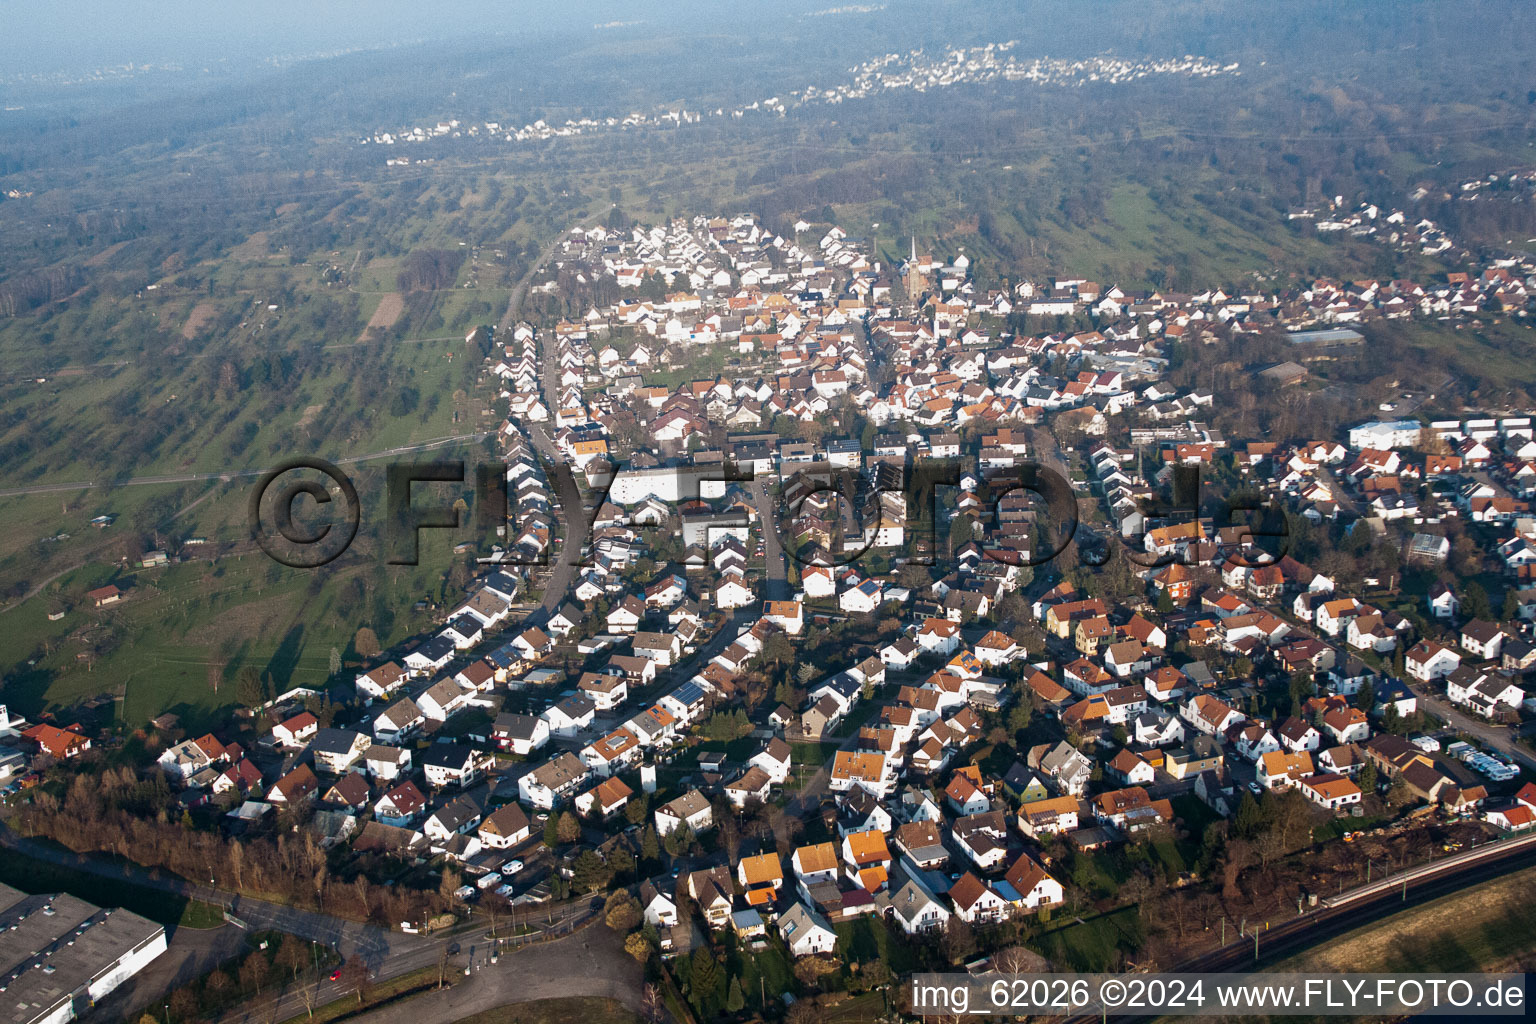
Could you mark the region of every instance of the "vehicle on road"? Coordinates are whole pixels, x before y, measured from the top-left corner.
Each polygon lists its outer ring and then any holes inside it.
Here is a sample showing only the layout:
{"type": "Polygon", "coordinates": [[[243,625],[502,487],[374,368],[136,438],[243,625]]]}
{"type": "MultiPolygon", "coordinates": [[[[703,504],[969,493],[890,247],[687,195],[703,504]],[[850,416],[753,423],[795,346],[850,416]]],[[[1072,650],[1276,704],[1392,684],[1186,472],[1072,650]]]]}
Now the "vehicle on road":
{"type": "Polygon", "coordinates": [[[342,971],[339,967],[330,972],[329,981],[336,981],[340,979],[342,971]]]}

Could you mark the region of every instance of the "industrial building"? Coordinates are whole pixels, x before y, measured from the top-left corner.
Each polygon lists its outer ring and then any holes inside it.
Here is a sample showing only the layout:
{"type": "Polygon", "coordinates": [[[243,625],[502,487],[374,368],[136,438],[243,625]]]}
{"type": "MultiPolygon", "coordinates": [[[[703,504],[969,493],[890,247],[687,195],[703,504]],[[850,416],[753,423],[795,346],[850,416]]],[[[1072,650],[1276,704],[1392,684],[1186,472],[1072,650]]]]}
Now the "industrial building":
{"type": "Polygon", "coordinates": [[[159,924],[122,909],[104,909],[66,894],[30,895],[0,883],[0,1024],[63,1024],[83,1014],[168,949],[165,929],[159,924]]]}

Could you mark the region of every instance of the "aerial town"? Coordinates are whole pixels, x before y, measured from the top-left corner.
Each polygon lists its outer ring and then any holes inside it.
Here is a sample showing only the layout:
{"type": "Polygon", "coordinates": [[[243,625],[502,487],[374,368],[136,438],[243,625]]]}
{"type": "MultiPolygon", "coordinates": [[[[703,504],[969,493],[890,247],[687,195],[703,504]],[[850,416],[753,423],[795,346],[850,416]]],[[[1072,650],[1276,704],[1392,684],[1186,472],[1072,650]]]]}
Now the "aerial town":
{"type": "MultiPolygon", "coordinates": [[[[500,121],[470,121],[452,117],[431,124],[405,125],[391,130],[379,129],[358,140],[359,144],[388,146],[458,138],[520,143],[610,132],[675,128],[717,118],[737,120],[766,115],[783,116],[792,108],[828,106],[895,91],[924,91],[962,85],[999,81],[1037,86],[1080,86],[1086,83],[1129,84],[1153,75],[1204,78],[1241,74],[1237,63],[1222,64],[1193,56],[1137,61],[1105,56],[1076,60],[1036,58],[1022,62],[1011,54],[1018,40],[967,48],[947,48],[934,55],[921,50],[880,55],[849,69],[849,80],[826,87],[811,85],[730,109],[692,110],[680,107],[649,113],[637,111],[624,116],[572,118],[555,125],[540,119],[520,127],[500,121]]],[[[392,157],[389,165],[409,166],[410,157],[392,157]]]]}
{"type": "MultiPolygon", "coordinates": [[[[1536,263],[1511,256],[1434,281],[1317,281],[1289,293],[1136,293],[1074,277],[978,289],[964,252],[882,265],[853,233],[803,219],[779,237],[748,216],[697,217],[652,227],[572,229],[532,286],[568,314],[470,334],[507,416],[498,433],[510,514],[479,576],[431,633],[375,655],[339,690],[293,689],[203,735],[185,735],[173,713],[146,724],[143,756],[170,792],[161,825],[308,845],[336,877],[358,878],[359,916],[413,934],[469,920],[575,921],[594,892],[637,961],[685,958],[729,940],[814,965],[794,975],[813,988],[855,928],[877,925],[938,964],[1015,948],[1059,909],[1109,908],[1152,878],[1169,880],[1164,954],[1211,931],[1218,893],[1200,886],[1222,858],[1226,904],[1280,917],[1299,892],[1330,896],[1368,880],[1343,847],[1370,844],[1403,864],[1536,827],[1536,786],[1515,781],[1534,756],[1511,726],[1536,709],[1526,676],[1536,665],[1536,422],[1530,409],[1417,418],[1412,384],[1394,414],[1323,438],[1230,438],[1208,424],[1224,395],[1169,383],[1168,342],[1246,336],[1278,338],[1292,356],[1254,375],[1277,394],[1304,382],[1315,362],[1368,343],[1358,327],[1382,318],[1453,318],[1477,310],[1529,315],[1536,263]],[[1315,841],[1325,849],[1273,887],[1242,878],[1315,841]],[[1060,479],[1077,529],[1074,548],[1060,542],[1060,501],[1045,502],[1032,466],[1060,479]],[[1193,476],[1205,490],[1181,508],[1175,492],[1193,476]],[[1232,519],[1232,504],[1282,524],[1232,519]]],[[[27,722],[0,709],[0,776],[26,792],[92,749],[93,735],[69,722],[27,722]]],[[[17,829],[60,839],[94,798],[80,788],[21,804],[17,829]]],[[[215,879],[238,889],[240,866],[210,859],[215,879]]],[[[1390,223],[1429,245],[1436,228],[1390,223]]]]}

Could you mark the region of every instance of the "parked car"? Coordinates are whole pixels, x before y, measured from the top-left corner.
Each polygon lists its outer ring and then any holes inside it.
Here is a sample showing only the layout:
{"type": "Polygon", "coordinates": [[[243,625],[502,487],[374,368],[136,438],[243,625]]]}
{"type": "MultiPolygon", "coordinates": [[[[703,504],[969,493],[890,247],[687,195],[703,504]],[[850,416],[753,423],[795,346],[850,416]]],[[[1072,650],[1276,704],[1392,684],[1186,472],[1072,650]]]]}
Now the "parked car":
{"type": "Polygon", "coordinates": [[[509,899],[513,896],[515,891],[513,886],[509,884],[504,884],[495,889],[495,894],[500,897],[509,899]]]}
{"type": "Polygon", "coordinates": [[[492,888],[502,882],[502,876],[496,872],[489,872],[476,880],[475,886],[482,891],[492,888]]]}
{"type": "Polygon", "coordinates": [[[503,876],[508,877],[515,875],[523,869],[523,862],[517,859],[513,859],[506,862],[501,866],[500,871],[503,876]]]}
{"type": "Polygon", "coordinates": [[[472,898],[476,893],[476,889],[468,885],[464,885],[455,890],[454,896],[461,901],[466,901],[472,898]]]}

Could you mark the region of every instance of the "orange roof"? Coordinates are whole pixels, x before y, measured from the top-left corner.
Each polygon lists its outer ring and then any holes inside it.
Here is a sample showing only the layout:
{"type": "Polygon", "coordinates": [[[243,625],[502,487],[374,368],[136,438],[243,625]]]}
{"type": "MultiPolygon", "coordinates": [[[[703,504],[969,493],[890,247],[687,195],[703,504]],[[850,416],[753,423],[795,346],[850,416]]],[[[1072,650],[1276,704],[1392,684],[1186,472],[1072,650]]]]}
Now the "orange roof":
{"type": "Polygon", "coordinates": [[[740,861],[740,872],[746,886],[756,886],[781,881],[783,877],[782,865],[776,853],[766,853],[746,858],[740,861]]]}
{"type": "Polygon", "coordinates": [[[1262,761],[1265,776],[1273,777],[1283,775],[1311,775],[1314,769],[1310,754],[1305,751],[1293,754],[1282,751],[1274,751],[1263,754],[1262,761]]]}
{"type": "Polygon", "coordinates": [[[1044,813],[1056,815],[1079,812],[1080,806],[1077,798],[1069,796],[1062,796],[1027,802],[1021,806],[1019,813],[1026,817],[1031,817],[1037,814],[1044,813]]]}
{"type": "Polygon", "coordinates": [[[881,754],[870,752],[841,750],[836,753],[831,775],[835,779],[850,779],[864,781],[878,781],[884,776],[885,759],[881,754]]]}
{"type": "Polygon", "coordinates": [[[798,864],[799,873],[810,873],[836,870],[839,862],[838,851],[835,843],[827,842],[825,843],[803,846],[796,850],[794,856],[798,864]]]}
{"type": "Polygon", "coordinates": [[[22,736],[37,743],[43,751],[56,758],[66,757],[89,745],[89,741],[79,733],[71,729],[60,729],[44,722],[31,727],[23,732],[22,736]]]}
{"type": "Polygon", "coordinates": [[[845,839],[849,854],[855,866],[866,866],[872,864],[889,862],[891,858],[888,850],[883,832],[871,830],[849,834],[845,839]]]}
{"type": "Polygon", "coordinates": [[[1328,774],[1311,776],[1302,780],[1302,784],[1313,790],[1325,799],[1337,799],[1360,794],[1360,789],[1356,784],[1343,776],[1328,774]]]}

